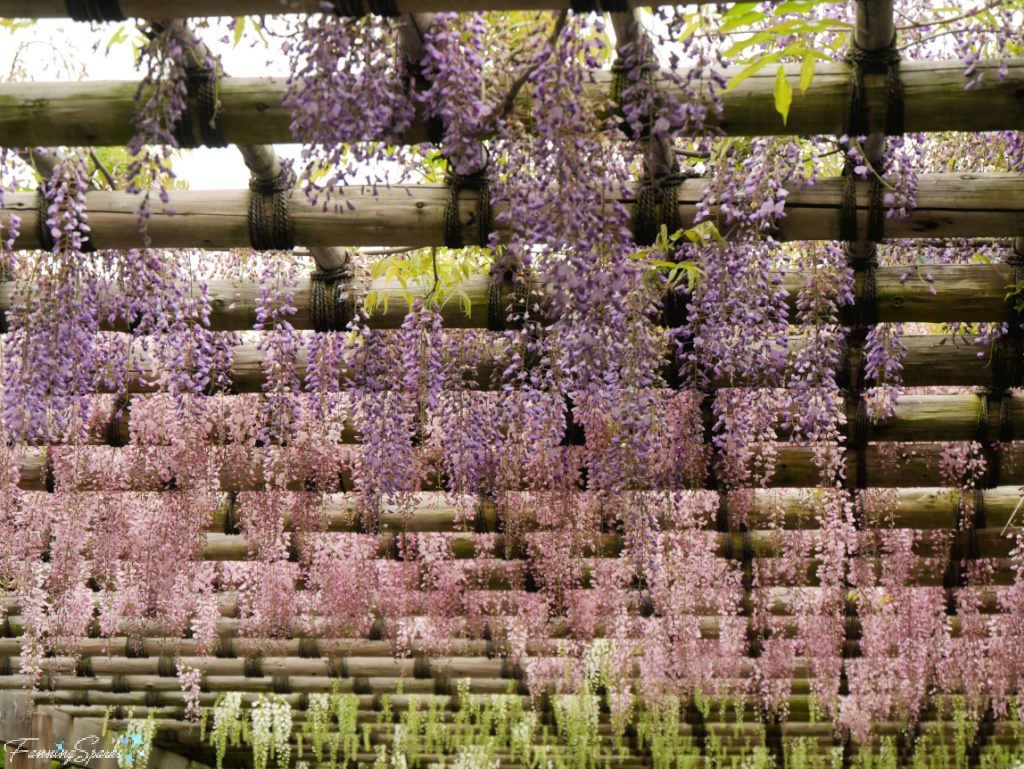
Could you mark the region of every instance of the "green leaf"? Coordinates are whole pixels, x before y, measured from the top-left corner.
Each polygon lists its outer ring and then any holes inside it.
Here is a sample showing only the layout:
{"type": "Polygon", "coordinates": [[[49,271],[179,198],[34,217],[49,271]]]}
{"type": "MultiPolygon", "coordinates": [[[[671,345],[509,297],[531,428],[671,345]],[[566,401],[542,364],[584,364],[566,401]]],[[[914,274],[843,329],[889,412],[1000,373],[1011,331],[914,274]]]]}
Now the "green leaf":
{"type": "Polygon", "coordinates": [[[240,16],[235,19],[236,22],[234,32],[234,43],[233,47],[237,47],[241,40],[244,34],[246,20],[246,16],[240,16]]]}
{"type": "Polygon", "coordinates": [[[801,72],[799,86],[802,93],[809,87],[813,79],[815,72],[815,58],[812,56],[807,56],[804,61],[801,67],[801,72]]]}
{"type": "Polygon", "coordinates": [[[775,14],[779,16],[790,13],[807,13],[817,4],[816,0],[788,0],[776,7],[775,14]]]}
{"type": "Polygon", "coordinates": [[[780,54],[774,54],[763,58],[747,67],[739,73],[730,79],[725,90],[730,90],[743,81],[755,73],[769,64],[778,60],[780,54]]]}
{"type": "Polygon", "coordinates": [[[731,46],[724,54],[727,58],[734,58],[745,49],[764,42],[774,37],[775,33],[768,31],[762,31],[740,41],[731,46]]]}
{"type": "Polygon", "coordinates": [[[120,26],[111,38],[106,48],[106,53],[109,53],[111,49],[114,45],[119,45],[128,39],[128,35],[125,31],[125,26],[120,26]]]}
{"type": "Polygon", "coordinates": [[[725,21],[734,17],[742,15],[755,8],[758,4],[757,2],[747,2],[745,3],[736,3],[723,13],[721,17],[721,21],[725,21]]]}
{"type": "Polygon", "coordinates": [[[750,26],[769,17],[765,14],[758,11],[751,11],[740,16],[733,18],[721,25],[719,32],[727,32],[743,26],[750,26]]]}
{"type": "Polygon", "coordinates": [[[782,116],[785,124],[788,119],[788,114],[792,101],[792,89],[786,76],[784,66],[780,65],[777,71],[776,83],[774,91],[775,105],[777,110],[782,116]]]}

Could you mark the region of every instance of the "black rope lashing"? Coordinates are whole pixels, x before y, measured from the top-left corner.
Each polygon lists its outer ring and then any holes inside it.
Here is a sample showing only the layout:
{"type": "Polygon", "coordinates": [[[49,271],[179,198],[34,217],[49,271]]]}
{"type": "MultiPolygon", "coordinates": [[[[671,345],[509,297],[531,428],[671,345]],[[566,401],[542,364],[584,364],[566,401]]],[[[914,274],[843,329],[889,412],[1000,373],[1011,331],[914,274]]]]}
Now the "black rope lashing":
{"type": "MultiPolygon", "coordinates": [[[[0,263],[0,288],[5,283],[12,282],[15,280],[9,271],[6,264],[0,263]]],[[[7,312],[0,312],[0,334],[6,334],[9,330],[9,326],[7,316],[7,312]]]]}
{"type": "Polygon", "coordinates": [[[296,247],[288,210],[288,196],[294,180],[292,174],[283,172],[272,180],[249,179],[250,197],[248,217],[248,234],[251,248],[258,251],[288,251],[296,247]],[[268,217],[265,196],[271,196],[271,213],[268,217]]]}
{"type": "Polygon", "coordinates": [[[650,181],[646,172],[636,192],[634,218],[634,240],[638,246],[650,246],[656,242],[663,224],[670,235],[682,229],[683,225],[679,212],[678,197],[678,189],[685,180],[700,175],[692,169],[684,169],[650,181]]]}
{"type": "Polygon", "coordinates": [[[298,653],[300,658],[313,659],[320,658],[321,654],[319,648],[317,638],[299,638],[298,653]]]}
{"type": "Polygon", "coordinates": [[[445,181],[448,186],[449,197],[444,210],[444,245],[448,248],[459,249],[465,247],[462,220],[459,201],[459,194],[462,189],[475,190],[478,194],[476,215],[470,221],[470,225],[475,221],[477,225],[477,241],[474,245],[488,248],[494,220],[490,189],[489,170],[487,166],[470,174],[462,175],[449,171],[445,174],[445,181]]]}
{"type": "Polygon", "coordinates": [[[347,658],[339,657],[334,659],[329,665],[329,677],[336,678],[348,678],[350,677],[347,658]]]}
{"type": "Polygon", "coordinates": [[[570,0],[570,9],[576,14],[599,13],[627,13],[632,9],[627,0],[570,0]]]}
{"type": "Polygon", "coordinates": [[[147,708],[160,708],[164,706],[164,697],[161,692],[153,691],[147,691],[145,694],[144,703],[147,708]]]}
{"type": "Polygon", "coordinates": [[[125,646],[125,657],[131,659],[144,659],[149,657],[146,648],[145,639],[130,636],[126,639],[125,646]]]}
{"type": "Polygon", "coordinates": [[[849,392],[846,397],[847,419],[847,449],[855,453],[857,463],[856,482],[856,489],[868,489],[867,464],[868,430],[870,422],[867,412],[867,405],[863,398],[856,392],[849,392]]]}
{"type": "Polygon", "coordinates": [[[499,276],[492,276],[488,292],[488,330],[498,332],[505,330],[505,309],[503,301],[503,292],[504,280],[497,277],[499,276]]]}
{"type": "Polygon", "coordinates": [[[100,22],[115,21],[125,21],[126,17],[121,10],[119,0],[65,0],[65,6],[68,17],[75,21],[96,21],[100,22]]]}
{"type": "Polygon", "coordinates": [[[76,662],[75,669],[75,673],[76,677],[86,677],[95,678],[92,663],[92,658],[88,657],[83,657],[76,662]]]}
{"type": "Polygon", "coordinates": [[[291,694],[292,690],[289,676],[274,676],[272,680],[272,688],[274,693],[279,694],[291,694]]]}
{"type": "Polygon", "coordinates": [[[981,387],[977,392],[980,401],[974,439],[982,448],[987,470],[984,485],[989,488],[993,488],[998,485],[999,467],[999,450],[997,442],[991,440],[990,431],[990,417],[992,401],[998,401],[997,406],[1000,418],[1000,441],[1003,432],[1006,427],[1003,423],[1003,419],[1009,420],[1009,412],[1003,402],[1009,397],[1009,390],[997,390],[993,388],[981,387]]]}
{"type": "Polygon", "coordinates": [[[431,671],[430,660],[425,657],[417,657],[414,661],[414,679],[427,679],[431,678],[431,671]]]}
{"type": "Polygon", "coordinates": [[[116,694],[119,693],[129,693],[130,690],[127,677],[123,675],[113,677],[112,682],[112,692],[116,694]]]}
{"type": "Polygon", "coordinates": [[[357,677],[353,679],[353,693],[360,695],[369,695],[373,694],[369,679],[368,677],[357,677]]]}
{"type": "Polygon", "coordinates": [[[398,18],[399,14],[395,0],[366,0],[365,4],[363,0],[332,0],[333,11],[336,15],[353,18],[358,18],[370,14],[390,18],[398,18]]]}
{"type": "Polygon", "coordinates": [[[73,691],[71,704],[74,706],[86,707],[90,705],[89,695],[89,691],[73,691]]]}
{"type": "Polygon", "coordinates": [[[1012,397],[1011,393],[1005,392],[1000,400],[999,419],[999,432],[998,439],[1000,443],[1011,443],[1014,439],[1014,432],[1012,420],[1010,412],[1010,405],[1012,397]]]}
{"type": "Polygon", "coordinates": [[[232,659],[236,658],[236,655],[233,644],[233,639],[217,639],[214,646],[214,653],[216,658],[223,659],[232,659]]]}
{"type": "Polygon", "coordinates": [[[112,407],[111,417],[108,423],[106,436],[108,444],[113,447],[118,448],[125,446],[126,442],[122,440],[121,431],[120,420],[118,416],[128,406],[128,399],[123,396],[116,399],[112,407]]]}
{"type": "Polygon", "coordinates": [[[498,332],[508,330],[523,330],[529,318],[529,298],[531,287],[531,282],[528,275],[510,268],[500,276],[493,275],[488,291],[488,330],[498,332]],[[510,294],[511,306],[505,302],[505,289],[511,284],[510,294]]]}
{"type": "Polygon", "coordinates": [[[311,317],[315,331],[323,333],[346,331],[351,320],[350,301],[350,288],[353,274],[349,266],[345,266],[331,270],[316,269],[310,276],[312,282],[310,306],[311,317]]]}
{"type": "MultiPolygon", "coordinates": [[[[886,101],[884,131],[887,136],[902,136],[905,132],[904,90],[900,70],[900,58],[895,36],[888,47],[874,51],[864,50],[852,42],[843,60],[852,67],[842,131],[852,143],[858,136],[867,136],[870,130],[870,125],[864,75],[870,73],[886,73],[886,101]]],[[[856,188],[853,159],[846,153],[843,171],[846,181],[840,213],[840,240],[850,242],[860,240],[857,218],[856,188]]],[[[884,206],[884,187],[881,177],[883,169],[874,166],[864,157],[864,162],[868,164],[871,183],[866,239],[876,243],[884,238],[885,211],[884,206]]]]}
{"type": "Polygon", "coordinates": [[[56,241],[50,228],[47,223],[49,215],[48,210],[51,203],[44,193],[41,189],[38,193],[37,206],[37,234],[42,250],[49,252],[53,252],[56,247],[56,241]]]}
{"type": "Polygon", "coordinates": [[[262,666],[262,657],[258,656],[244,658],[244,677],[249,678],[261,678],[264,676],[262,666]]]}
{"type": "Polygon", "coordinates": [[[161,656],[158,661],[158,666],[157,671],[158,677],[177,677],[179,672],[177,664],[173,657],[161,656]]]}
{"type": "Polygon", "coordinates": [[[218,84],[215,70],[207,67],[188,67],[185,74],[189,101],[174,127],[173,134],[175,140],[180,148],[192,149],[202,146],[217,148],[226,147],[228,143],[217,121],[218,97],[218,84]],[[196,108],[196,117],[199,129],[199,138],[195,135],[191,102],[194,97],[196,108]]]}
{"type": "Polygon", "coordinates": [[[887,48],[869,51],[861,48],[852,39],[843,61],[850,66],[852,71],[849,86],[844,123],[844,133],[852,137],[867,135],[870,130],[866,89],[864,81],[865,74],[886,74],[884,131],[887,136],[902,136],[905,132],[904,88],[901,77],[901,59],[895,35],[887,48]]]}

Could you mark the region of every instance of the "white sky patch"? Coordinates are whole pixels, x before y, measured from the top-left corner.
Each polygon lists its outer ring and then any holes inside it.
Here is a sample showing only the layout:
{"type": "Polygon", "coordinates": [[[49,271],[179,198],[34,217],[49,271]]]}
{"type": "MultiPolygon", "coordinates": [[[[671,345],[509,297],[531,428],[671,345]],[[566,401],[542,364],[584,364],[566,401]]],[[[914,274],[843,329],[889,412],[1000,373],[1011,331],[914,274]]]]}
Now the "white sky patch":
{"type": "MultiPolygon", "coordinates": [[[[132,39],[138,35],[133,23],[92,25],[56,19],[46,19],[12,33],[0,31],[0,80],[69,81],[129,80],[136,83],[142,76],[135,67],[132,39]],[[120,29],[129,34],[128,41],[111,44],[111,40],[120,29]]],[[[249,77],[288,76],[287,62],[277,49],[270,49],[249,33],[238,46],[221,43],[221,37],[233,39],[225,19],[210,19],[208,27],[196,30],[200,37],[214,53],[220,55],[224,69],[230,75],[249,77]]],[[[174,172],[194,190],[235,189],[248,187],[249,174],[236,147],[230,146],[222,149],[204,148],[182,151],[173,163],[174,172]]],[[[298,158],[301,150],[299,143],[274,145],[277,152],[282,158],[298,158]]]]}

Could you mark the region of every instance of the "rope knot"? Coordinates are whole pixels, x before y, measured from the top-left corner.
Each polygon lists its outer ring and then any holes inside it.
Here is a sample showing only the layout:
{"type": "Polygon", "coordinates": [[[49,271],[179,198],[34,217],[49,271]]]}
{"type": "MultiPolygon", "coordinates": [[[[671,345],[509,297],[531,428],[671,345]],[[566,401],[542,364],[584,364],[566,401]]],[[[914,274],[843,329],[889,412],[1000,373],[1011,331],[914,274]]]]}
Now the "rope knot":
{"type": "Polygon", "coordinates": [[[316,269],[310,276],[312,287],[310,307],[314,329],[318,332],[343,332],[347,330],[351,317],[349,306],[350,294],[347,286],[354,276],[348,264],[344,266],[330,270],[316,269]],[[339,288],[338,283],[346,284],[346,289],[339,288]]]}
{"type": "Polygon", "coordinates": [[[295,245],[288,209],[288,195],[295,181],[294,174],[289,170],[283,170],[276,178],[268,180],[251,178],[249,182],[250,198],[248,225],[250,247],[258,251],[291,251],[295,245]],[[268,218],[265,195],[271,196],[271,212],[268,218]]]}
{"type": "Polygon", "coordinates": [[[477,214],[469,219],[469,225],[476,223],[478,236],[476,245],[484,248],[489,246],[494,218],[490,190],[489,167],[486,165],[477,171],[463,175],[454,173],[449,167],[445,174],[445,182],[448,186],[449,196],[444,213],[444,241],[447,248],[465,248],[462,220],[459,203],[459,193],[463,188],[478,191],[477,214]]]}
{"type": "Polygon", "coordinates": [[[690,168],[678,169],[660,178],[649,179],[650,173],[645,173],[635,196],[634,235],[636,245],[649,246],[655,244],[663,224],[670,235],[682,229],[682,221],[679,214],[678,197],[678,189],[686,179],[696,178],[701,175],[694,169],[690,168]]]}

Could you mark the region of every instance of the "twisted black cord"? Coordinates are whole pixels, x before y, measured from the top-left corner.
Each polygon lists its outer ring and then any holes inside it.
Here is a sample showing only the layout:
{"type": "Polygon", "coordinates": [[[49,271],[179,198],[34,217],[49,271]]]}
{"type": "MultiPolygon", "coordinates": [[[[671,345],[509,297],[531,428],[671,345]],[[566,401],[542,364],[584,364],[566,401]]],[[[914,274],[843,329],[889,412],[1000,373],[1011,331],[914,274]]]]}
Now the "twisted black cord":
{"type": "Polygon", "coordinates": [[[496,276],[492,276],[488,292],[488,330],[498,332],[505,330],[505,309],[502,299],[504,280],[500,279],[496,276]]]}
{"type": "Polygon", "coordinates": [[[444,239],[446,248],[461,248],[465,247],[459,201],[459,192],[464,188],[477,191],[478,199],[476,221],[478,228],[478,239],[476,245],[487,248],[493,228],[493,211],[489,183],[488,167],[486,167],[467,175],[461,175],[446,171],[445,180],[448,186],[449,196],[444,212],[444,239]]]}
{"type": "Polygon", "coordinates": [[[120,397],[115,402],[113,406],[110,420],[107,427],[107,439],[108,445],[117,448],[127,445],[121,438],[120,421],[117,415],[127,406],[128,402],[126,398],[120,397]]]}
{"type": "MultiPolygon", "coordinates": [[[[900,136],[905,133],[905,115],[904,92],[900,68],[900,57],[895,37],[887,48],[868,52],[852,42],[843,60],[852,68],[842,130],[851,139],[868,134],[870,129],[867,97],[863,76],[868,73],[886,73],[886,96],[885,135],[900,136]]],[[[847,178],[840,214],[840,239],[844,241],[858,241],[856,194],[852,160],[847,154],[842,174],[847,178]]],[[[871,167],[871,189],[867,227],[867,240],[877,242],[884,238],[884,188],[880,177],[883,169],[871,167]]]]}
{"type": "Polygon", "coordinates": [[[631,8],[627,0],[570,0],[570,8],[575,14],[596,13],[624,13],[629,12],[631,8]]]}
{"type": "Polygon", "coordinates": [[[119,0],[65,0],[65,6],[68,16],[75,21],[125,21],[126,19],[120,8],[119,0]]]}
{"type": "Polygon", "coordinates": [[[290,173],[283,172],[274,179],[267,181],[251,178],[249,185],[251,189],[248,222],[250,245],[254,250],[261,251],[275,250],[280,251],[292,250],[295,245],[288,209],[288,194],[294,180],[290,173]],[[268,193],[272,196],[272,209],[270,217],[267,216],[265,197],[268,193]]]}
{"type": "MultiPolygon", "coordinates": [[[[7,265],[0,261],[0,288],[5,283],[12,282],[15,280],[8,269],[7,265]]],[[[6,334],[9,330],[9,326],[7,316],[7,312],[0,312],[0,334],[6,334]]]]}
{"type": "Polygon", "coordinates": [[[364,17],[367,13],[390,18],[395,18],[399,16],[395,0],[368,0],[364,6],[363,0],[332,0],[333,11],[336,15],[354,18],[364,17]]]}
{"type": "Polygon", "coordinates": [[[895,34],[888,47],[873,51],[863,50],[852,41],[844,57],[844,62],[850,65],[852,70],[849,86],[844,123],[844,134],[853,137],[867,135],[870,131],[866,90],[864,82],[864,74],[886,74],[886,101],[885,132],[887,136],[902,136],[905,132],[904,88],[902,82],[900,65],[901,61],[895,34]]]}
{"type": "Polygon", "coordinates": [[[634,219],[634,239],[638,246],[649,246],[655,244],[663,224],[670,235],[682,229],[682,220],[679,213],[678,190],[684,180],[698,176],[697,172],[691,169],[685,169],[676,171],[659,179],[647,180],[648,174],[644,173],[644,180],[640,185],[636,193],[634,219]]]}
{"type": "Polygon", "coordinates": [[[353,276],[349,266],[345,266],[327,271],[317,268],[311,275],[312,286],[310,308],[314,329],[319,332],[343,332],[347,330],[351,317],[349,309],[349,292],[348,288],[353,276]],[[346,288],[339,287],[338,283],[344,283],[346,288]]]}
{"type": "Polygon", "coordinates": [[[42,250],[52,252],[56,249],[56,241],[50,228],[47,222],[49,215],[48,211],[50,202],[41,188],[37,195],[37,233],[41,246],[42,250]]]}
{"type": "Polygon", "coordinates": [[[198,66],[186,68],[187,96],[186,107],[180,116],[172,132],[175,140],[180,148],[193,149],[201,146],[214,147],[225,147],[228,143],[217,121],[218,97],[217,99],[218,84],[215,71],[210,68],[198,66]],[[194,97],[200,135],[197,140],[194,130],[191,101],[194,97]]]}
{"type": "Polygon", "coordinates": [[[530,283],[529,275],[514,268],[505,271],[500,278],[496,275],[492,275],[492,279],[488,292],[488,330],[497,332],[514,329],[523,330],[528,319],[530,283]],[[511,306],[505,302],[504,288],[511,283],[511,306]]]}

